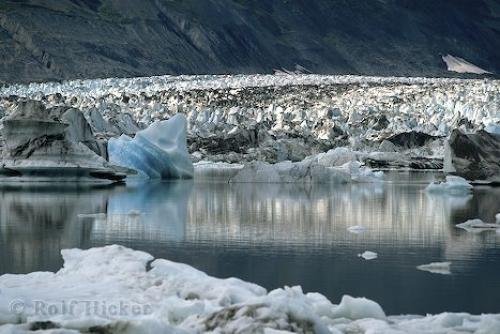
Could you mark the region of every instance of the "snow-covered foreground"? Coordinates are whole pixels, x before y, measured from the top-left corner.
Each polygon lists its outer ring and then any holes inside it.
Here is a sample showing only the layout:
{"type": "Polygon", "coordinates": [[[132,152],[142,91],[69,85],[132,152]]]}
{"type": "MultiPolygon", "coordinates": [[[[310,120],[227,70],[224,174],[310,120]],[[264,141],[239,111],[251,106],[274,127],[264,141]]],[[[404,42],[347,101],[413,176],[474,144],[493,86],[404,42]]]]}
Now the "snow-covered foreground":
{"type": "Polygon", "coordinates": [[[285,333],[289,332],[308,333],[500,333],[500,315],[472,315],[465,313],[447,313],[423,316],[387,316],[380,305],[367,299],[344,296],[338,305],[334,304],[318,293],[304,293],[300,287],[287,287],[268,292],[260,286],[234,278],[220,279],[212,277],[187,265],[153,257],[146,253],[114,245],[88,250],[71,249],[63,251],[64,267],[56,273],[38,272],[25,275],[4,275],[0,277],[0,333],[23,333],[31,330],[44,329],[51,333],[75,333],[79,332],[110,333],[285,333]]]}

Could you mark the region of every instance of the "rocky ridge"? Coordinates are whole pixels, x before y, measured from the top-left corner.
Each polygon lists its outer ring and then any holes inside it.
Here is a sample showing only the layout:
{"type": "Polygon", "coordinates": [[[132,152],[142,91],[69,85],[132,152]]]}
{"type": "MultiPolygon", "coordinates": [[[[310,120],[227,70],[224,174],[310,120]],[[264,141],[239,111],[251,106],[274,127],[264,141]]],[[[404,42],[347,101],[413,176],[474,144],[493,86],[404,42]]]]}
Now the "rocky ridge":
{"type": "Polygon", "coordinates": [[[478,73],[500,73],[500,37],[500,8],[496,0],[457,1],[453,0],[428,1],[388,0],[379,1],[313,0],[304,1],[208,0],[43,0],[1,0],[0,8],[0,82],[26,82],[83,78],[128,77],[170,74],[272,73],[276,70],[305,73],[422,76],[439,76],[468,75],[450,71],[445,62],[446,57],[481,69],[478,73]]]}

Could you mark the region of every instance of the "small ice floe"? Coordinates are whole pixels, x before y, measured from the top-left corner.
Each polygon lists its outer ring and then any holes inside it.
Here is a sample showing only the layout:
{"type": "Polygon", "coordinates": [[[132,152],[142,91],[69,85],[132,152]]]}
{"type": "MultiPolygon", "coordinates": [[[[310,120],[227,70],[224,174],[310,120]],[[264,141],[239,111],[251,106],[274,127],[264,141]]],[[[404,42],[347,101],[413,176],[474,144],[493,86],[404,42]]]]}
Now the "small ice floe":
{"type": "Polygon", "coordinates": [[[366,260],[372,260],[377,258],[378,256],[378,254],[374,252],[370,251],[366,251],[358,255],[358,257],[361,257],[366,260]]]}
{"type": "Polygon", "coordinates": [[[472,220],[467,220],[466,222],[459,224],[456,225],[456,227],[461,228],[467,231],[472,232],[481,232],[491,230],[491,231],[500,230],[500,224],[496,224],[486,223],[479,219],[470,219],[472,220]]]}
{"type": "Polygon", "coordinates": [[[106,213],[91,213],[89,214],[79,214],[76,216],[80,219],[86,219],[101,220],[106,219],[107,216],[106,213]]]}
{"type": "Polygon", "coordinates": [[[357,234],[363,233],[366,229],[365,227],[358,225],[354,225],[356,226],[349,226],[347,230],[352,233],[357,234]]]}
{"type": "Polygon", "coordinates": [[[473,188],[473,187],[468,181],[461,177],[456,176],[448,175],[445,182],[433,182],[427,186],[426,191],[429,193],[450,194],[448,195],[460,196],[469,195],[473,188]]]}
{"type": "Polygon", "coordinates": [[[451,275],[451,269],[450,271],[451,262],[432,262],[432,263],[416,266],[417,269],[422,271],[426,271],[434,274],[451,275]]]}

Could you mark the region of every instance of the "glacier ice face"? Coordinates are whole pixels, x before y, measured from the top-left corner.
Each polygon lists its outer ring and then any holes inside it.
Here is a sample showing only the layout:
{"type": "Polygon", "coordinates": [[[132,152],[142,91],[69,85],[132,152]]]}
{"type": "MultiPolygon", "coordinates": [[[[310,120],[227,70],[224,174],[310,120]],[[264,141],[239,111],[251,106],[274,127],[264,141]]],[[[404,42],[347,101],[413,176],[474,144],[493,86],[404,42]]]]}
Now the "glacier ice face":
{"type": "Polygon", "coordinates": [[[299,286],[280,288],[269,292],[257,285],[234,278],[220,279],[212,277],[188,265],[163,259],[155,259],[149,254],[115,245],[85,250],[75,249],[63,250],[64,267],[57,272],[37,272],[26,274],[0,276],[0,325],[0,333],[31,333],[30,329],[42,326],[53,328],[59,333],[82,332],[165,333],[282,333],[286,332],[303,333],[457,333],[497,333],[500,329],[500,314],[474,315],[463,313],[446,313],[422,316],[387,316],[380,305],[368,299],[343,296],[340,303],[336,305],[319,293],[304,293],[299,286]],[[147,270],[147,263],[151,263],[151,269],[147,270]]]}
{"type": "MultiPolygon", "coordinates": [[[[354,149],[368,152],[377,150],[386,139],[382,149],[412,155],[442,158],[441,145],[432,146],[436,141],[439,145],[454,127],[477,129],[489,124],[499,122],[500,81],[490,79],[474,80],[452,79],[306,75],[242,75],[226,76],[209,75],[205,76],[168,76],[141,78],[66,81],[62,83],[45,83],[25,85],[14,85],[0,89],[0,107],[10,104],[7,96],[31,97],[48,101],[48,105],[64,105],[77,108],[87,113],[96,108],[110,124],[117,110],[132,115],[135,121],[149,124],[153,121],[167,119],[178,113],[185,113],[188,120],[188,143],[190,152],[205,160],[228,162],[238,162],[258,160],[274,163],[287,160],[300,161],[306,156],[323,152],[335,147],[349,145],[354,149]],[[431,141],[423,147],[408,150],[397,145],[387,145],[391,136],[410,132],[432,135],[431,141]]],[[[126,130],[112,132],[129,134],[135,127],[126,130]]]]}
{"type": "Polygon", "coordinates": [[[111,138],[108,143],[108,149],[109,159],[112,163],[136,170],[141,176],[156,179],[179,179],[192,178],[194,173],[193,166],[186,145],[186,120],[183,115],[179,114],[168,120],[155,122],[147,128],[136,133],[135,137],[132,138],[124,134],[117,138],[111,138]]]}

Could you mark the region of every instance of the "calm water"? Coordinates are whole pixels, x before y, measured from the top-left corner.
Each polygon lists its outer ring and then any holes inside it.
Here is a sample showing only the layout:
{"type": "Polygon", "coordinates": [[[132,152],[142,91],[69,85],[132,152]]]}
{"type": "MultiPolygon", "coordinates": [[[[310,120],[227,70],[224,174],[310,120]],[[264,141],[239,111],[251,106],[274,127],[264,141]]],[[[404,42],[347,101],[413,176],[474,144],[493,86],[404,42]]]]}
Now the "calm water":
{"type": "Polygon", "coordinates": [[[0,273],[23,273],[42,270],[58,270],[62,264],[60,249],[73,247],[86,248],[116,243],[149,252],[155,256],[188,263],[214,276],[223,277],[234,276],[257,283],[269,289],[289,285],[301,285],[305,291],[318,291],[337,303],[342,295],[364,296],[376,300],[391,314],[451,311],[486,312],[500,312],[500,235],[495,232],[469,233],[453,226],[468,219],[478,217],[488,222],[494,222],[494,215],[500,211],[500,188],[476,188],[473,196],[456,198],[425,194],[424,189],[433,174],[394,173],[392,183],[382,184],[319,186],[233,184],[151,183],[100,189],[82,188],[46,187],[0,188],[0,273]],[[440,275],[416,270],[415,266],[437,261],[452,261],[452,275],[440,275]],[[380,258],[370,261],[363,260],[356,255],[366,250],[376,251],[380,258]],[[358,235],[347,232],[347,227],[362,224],[368,231],[358,235]],[[105,219],[81,218],[77,214],[108,213],[105,219]],[[131,210],[140,210],[141,216],[126,215],[131,210]]]}

